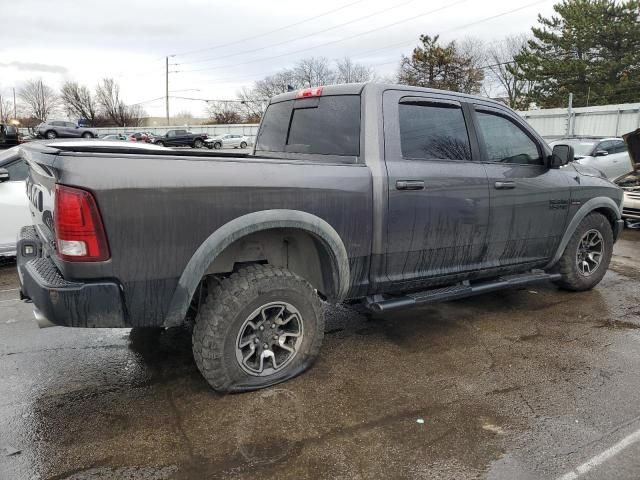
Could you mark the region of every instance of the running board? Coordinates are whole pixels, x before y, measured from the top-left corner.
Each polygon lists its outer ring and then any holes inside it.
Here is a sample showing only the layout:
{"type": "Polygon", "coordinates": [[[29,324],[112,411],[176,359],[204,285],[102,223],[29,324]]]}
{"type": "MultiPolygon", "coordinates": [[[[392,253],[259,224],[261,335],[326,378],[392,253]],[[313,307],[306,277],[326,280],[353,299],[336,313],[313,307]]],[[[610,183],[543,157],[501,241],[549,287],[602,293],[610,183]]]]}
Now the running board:
{"type": "Polygon", "coordinates": [[[381,295],[370,296],[366,301],[366,307],[376,312],[383,312],[420,305],[435,303],[463,298],[489,292],[523,286],[541,282],[557,280],[561,278],[560,274],[549,274],[542,271],[534,271],[524,274],[503,276],[491,281],[472,284],[466,282],[452,286],[411,293],[401,296],[392,297],[381,295]]]}

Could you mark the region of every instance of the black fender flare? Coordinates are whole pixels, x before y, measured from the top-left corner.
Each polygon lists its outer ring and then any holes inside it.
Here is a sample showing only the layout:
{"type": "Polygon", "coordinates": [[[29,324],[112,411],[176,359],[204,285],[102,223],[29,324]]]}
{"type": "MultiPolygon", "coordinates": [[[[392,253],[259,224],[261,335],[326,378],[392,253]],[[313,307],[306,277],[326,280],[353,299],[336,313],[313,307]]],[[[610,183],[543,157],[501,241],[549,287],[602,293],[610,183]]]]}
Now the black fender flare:
{"type": "Polygon", "coordinates": [[[548,264],[544,268],[545,270],[550,268],[558,262],[571,238],[575,232],[580,222],[589,214],[595,210],[600,209],[605,209],[612,212],[617,220],[621,220],[621,215],[619,207],[610,197],[595,197],[585,202],[578,210],[570,221],[554,255],[548,264]]]}
{"type": "Polygon", "coordinates": [[[170,303],[164,323],[166,327],[178,325],[183,322],[193,296],[205,273],[216,257],[235,241],[247,235],[260,231],[278,228],[288,228],[304,230],[320,240],[331,257],[334,290],[329,294],[332,301],[340,301],[345,298],[349,288],[350,270],[347,251],[339,235],[331,225],[321,218],[303,211],[282,209],[274,209],[249,213],[227,223],[216,230],[200,245],[187,264],[179,280],[170,303]]]}

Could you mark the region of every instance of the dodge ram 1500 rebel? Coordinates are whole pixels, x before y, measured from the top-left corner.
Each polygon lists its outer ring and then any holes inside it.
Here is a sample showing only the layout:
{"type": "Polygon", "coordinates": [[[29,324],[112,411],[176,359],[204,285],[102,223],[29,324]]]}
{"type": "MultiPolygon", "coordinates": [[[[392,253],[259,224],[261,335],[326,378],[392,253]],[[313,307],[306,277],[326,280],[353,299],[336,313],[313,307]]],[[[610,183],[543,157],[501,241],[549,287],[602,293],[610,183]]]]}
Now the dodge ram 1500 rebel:
{"type": "Polygon", "coordinates": [[[360,301],[376,313],[550,280],[563,289],[578,291],[593,288],[605,275],[621,224],[622,191],[594,169],[575,163],[570,145],[553,149],[514,112],[495,101],[457,93],[394,85],[350,84],[293,91],[272,98],[262,120],[252,155],[154,150],[138,144],[34,143],[20,147],[30,168],[27,188],[34,225],[24,227],[19,234],[18,265],[22,295],[34,302],[36,318],[69,327],[171,327],[183,324],[193,311],[193,351],[196,364],[210,385],[218,391],[235,392],[267,387],[307,370],[319,353],[324,329],[322,302],[360,301]]]}

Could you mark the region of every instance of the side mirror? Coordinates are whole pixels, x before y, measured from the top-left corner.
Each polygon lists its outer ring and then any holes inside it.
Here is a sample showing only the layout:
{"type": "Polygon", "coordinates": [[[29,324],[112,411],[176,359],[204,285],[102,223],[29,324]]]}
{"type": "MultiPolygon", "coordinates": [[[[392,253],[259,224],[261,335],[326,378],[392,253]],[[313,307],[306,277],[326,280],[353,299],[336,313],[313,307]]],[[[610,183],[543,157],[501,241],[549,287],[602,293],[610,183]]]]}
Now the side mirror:
{"type": "Polygon", "coordinates": [[[604,150],[597,150],[595,153],[595,155],[596,157],[601,156],[606,156],[610,153],[608,151],[604,150]]]}
{"type": "Polygon", "coordinates": [[[549,164],[549,168],[559,168],[569,163],[574,161],[574,149],[569,145],[555,145],[553,149],[549,164]]]}
{"type": "Polygon", "coordinates": [[[0,168],[0,183],[8,181],[10,178],[9,171],[5,168],[0,168]]]}

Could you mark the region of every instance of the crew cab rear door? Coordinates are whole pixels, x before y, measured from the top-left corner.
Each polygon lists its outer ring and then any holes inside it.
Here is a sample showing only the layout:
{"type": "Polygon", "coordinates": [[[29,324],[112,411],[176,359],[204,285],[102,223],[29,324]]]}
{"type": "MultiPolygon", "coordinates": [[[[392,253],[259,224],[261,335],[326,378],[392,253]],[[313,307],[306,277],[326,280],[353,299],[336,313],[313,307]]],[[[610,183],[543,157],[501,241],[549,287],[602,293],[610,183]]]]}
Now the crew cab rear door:
{"type": "Polygon", "coordinates": [[[542,142],[517,115],[509,110],[475,103],[473,116],[484,164],[488,175],[491,204],[491,211],[486,259],[490,266],[505,266],[529,263],[532,267],[542,264],[553,256],[564,232],[570,200],[570,180],[568,171],[564,169],[552,169],[547,166],[548,161],[542,142]]]}
{"type": "Polygon", "coordinates": [[[481,268],[484,248],[488,230],[489,212],[489,192],[487,176],[479,158],[477,141],[472,129],[467,128],[467,109],[455,96],[391,90],[385,92],[383,98],[385,146],[385,159],[388,176],[388,197],[386,275],[393,286],[410,288],[429,284],[437,277],[481,268]]]}

